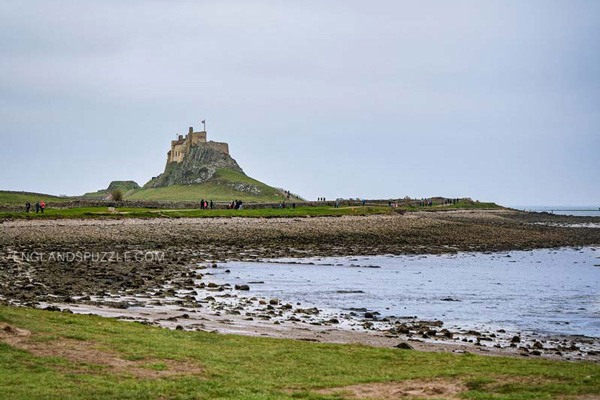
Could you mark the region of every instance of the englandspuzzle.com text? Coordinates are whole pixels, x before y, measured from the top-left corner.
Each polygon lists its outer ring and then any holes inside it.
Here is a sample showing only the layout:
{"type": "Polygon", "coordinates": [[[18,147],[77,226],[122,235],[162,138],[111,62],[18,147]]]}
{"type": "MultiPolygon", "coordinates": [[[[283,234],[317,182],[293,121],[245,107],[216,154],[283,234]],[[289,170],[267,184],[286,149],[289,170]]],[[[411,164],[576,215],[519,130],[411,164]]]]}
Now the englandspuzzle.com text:
{"type": "Polygon", "coordinates": [[[91,252],[87,251],[65,252],[37,252],[15,252],[9,253],[8,258],[12,260],[31,263],[32,262],[65,262],[69,263],[76,262],[112,263],[117,262],[165,262],[165,254],[161,251],[135,251],[113,252],[91,252]]]}

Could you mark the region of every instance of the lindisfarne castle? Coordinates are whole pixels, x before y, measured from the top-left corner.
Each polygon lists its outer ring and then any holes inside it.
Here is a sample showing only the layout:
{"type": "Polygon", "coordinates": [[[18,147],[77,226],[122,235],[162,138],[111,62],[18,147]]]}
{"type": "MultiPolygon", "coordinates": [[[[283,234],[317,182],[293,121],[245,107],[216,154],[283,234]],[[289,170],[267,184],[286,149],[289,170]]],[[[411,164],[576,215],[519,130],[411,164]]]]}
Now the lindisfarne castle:
{"type": "Polygon", "coordinates": [[[218,170],[228,170],[244,175],[243,170],[229,154],[229,144],[222,142],[208,141],[206,129],[198,132],[194,131],[193,127],[189,127],[188,135],[178,135],[177,139],[171,141],[170,149],[167,153],[167,161],[164,172],[158,176],[151,179],[144,187],[153,188],[177,185],[187,185],[203,183],[213,178],[218,170]]]}
{"type": "Polygon", "coordinates": [[[207,133],[205,130],[197,132],[194,132],[193,127],[189,127],[188,135],[179,135],[177,140],[171,140],[171,149],[167,154],[167,162],[170,163],[174,162],[179,163],[183,161],[185,157],[189,154],[191,149],[201,143],[203,147],[210,149],[229,155],[229,147],[227,143],[210,141],[207,141],[207,133]]]}

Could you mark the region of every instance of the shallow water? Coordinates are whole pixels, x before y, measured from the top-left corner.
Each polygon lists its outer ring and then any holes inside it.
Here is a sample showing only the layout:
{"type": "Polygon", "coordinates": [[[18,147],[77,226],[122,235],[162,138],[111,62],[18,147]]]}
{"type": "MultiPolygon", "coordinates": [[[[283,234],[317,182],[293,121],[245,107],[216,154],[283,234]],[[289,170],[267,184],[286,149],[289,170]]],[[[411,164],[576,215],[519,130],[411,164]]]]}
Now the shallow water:
{"type": "Polygon", "coordinates": [[[586,217],[600,217],[600,206],[513,206],[513,208],[525,211],[538,212],[545,212],[557,215],[575,216],[586,217]]]}
{"type": "Polygon", "coordinates": [[[304,306],[313,306],[346,312],[356,308],[379,312],[382,316],[416,316],[421,319],[440,319],[448,326],[475,329],[503,329],[544,334],[564,334],[600,337],[600,248],[567,249],[523,251],[501,253],[463,253],[452,255],[388,256],[291,259],[271,260],[267,262],[229,262],[226,267],[215,270],[215,277],[233,284],[249,284],[251,291],[242,293],[252,296],[276,297],[286,302],[300,302],[304,306]]]}

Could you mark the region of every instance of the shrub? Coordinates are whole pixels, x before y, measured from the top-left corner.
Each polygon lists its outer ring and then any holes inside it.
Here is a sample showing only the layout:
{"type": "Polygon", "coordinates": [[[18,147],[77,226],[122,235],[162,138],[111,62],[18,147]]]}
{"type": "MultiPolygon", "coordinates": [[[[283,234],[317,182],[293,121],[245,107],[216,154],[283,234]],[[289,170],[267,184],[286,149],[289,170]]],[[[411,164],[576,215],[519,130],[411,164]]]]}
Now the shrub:
{"type": "Polygon", "coordinates": [[[120,189],[116,189],[111,192],[111,200],[116,201],[122,201],[123,199],[123,194],[121,190],[120,189]]]}

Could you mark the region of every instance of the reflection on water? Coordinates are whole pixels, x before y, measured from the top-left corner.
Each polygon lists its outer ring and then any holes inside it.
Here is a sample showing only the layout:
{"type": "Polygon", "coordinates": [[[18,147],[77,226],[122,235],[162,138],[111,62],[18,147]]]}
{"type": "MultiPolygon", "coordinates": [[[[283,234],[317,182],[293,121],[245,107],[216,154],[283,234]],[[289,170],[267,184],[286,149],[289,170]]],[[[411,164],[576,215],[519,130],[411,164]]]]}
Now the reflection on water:
{"type": "Polygon", "coordinates": [[[338,310],[366,310],[379,312],[383,316],[416,316],[422,319],[440,319],[450,326],[501,328],[553,334],[576,334],[600,337],[600,249],[594,248],[577,249],[538,250],[501,253],[463,253],[455,255],[386,256],[273,260],[261,263],[243,262],[231,262],[226,265],[231,274],[225,274],[221,268],[216,276],[233,284],[250,284],[250,295],[279,298],[283,300],[338,310]]]}

